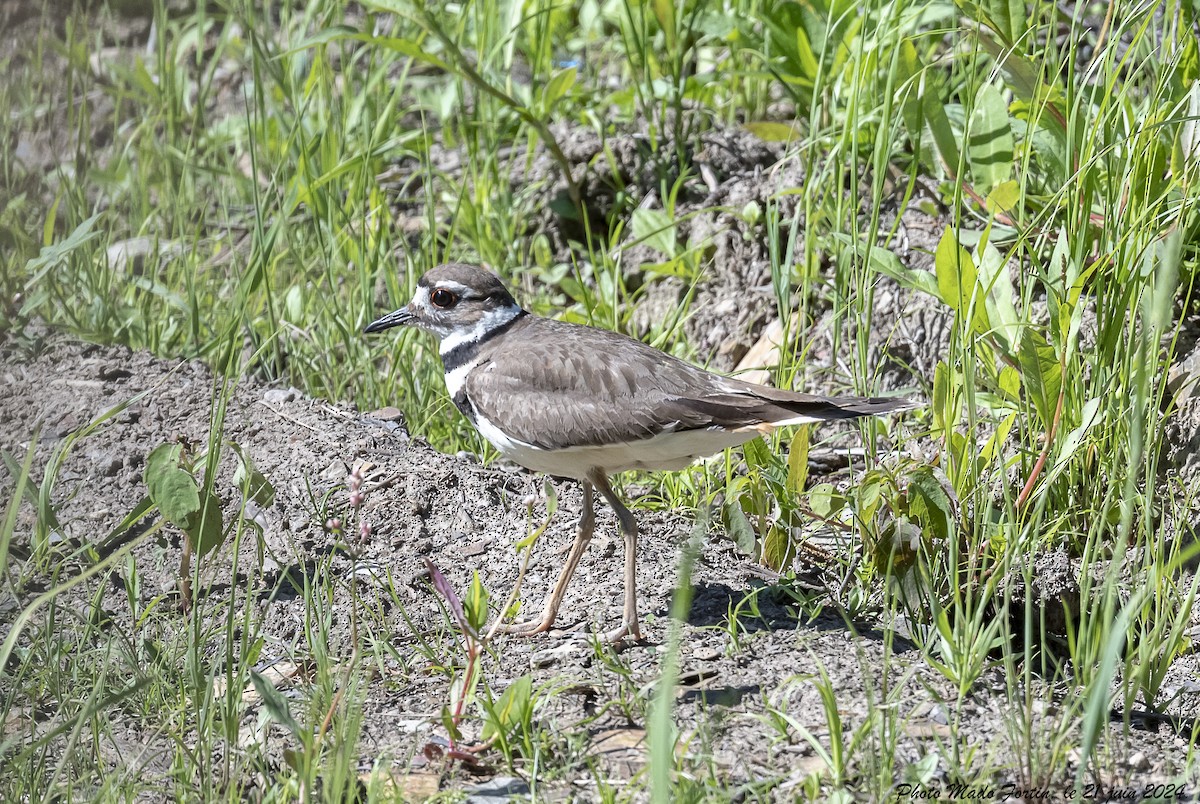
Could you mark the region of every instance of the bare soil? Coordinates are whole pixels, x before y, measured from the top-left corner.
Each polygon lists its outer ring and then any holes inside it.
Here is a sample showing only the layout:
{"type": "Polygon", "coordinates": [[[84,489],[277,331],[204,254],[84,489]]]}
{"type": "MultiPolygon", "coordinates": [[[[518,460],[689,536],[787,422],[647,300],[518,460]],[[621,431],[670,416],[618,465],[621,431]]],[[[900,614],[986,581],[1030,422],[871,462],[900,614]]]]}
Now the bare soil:
{"type": "MultiPolygon", "coordinates": [[[[236,388],[226,414],[224,436],[243,447],[278,492],[272,507],[250,512],[261,528],[262,553],[248,537],[237,555],[227,545],[203,561],[204,604],[212,607],[213,684],[223,683],[222,610],[231,601],[267,639],[257,669],[293,668],[314,650],[307,625],[317,613],[300,592],[305,576],[333,582],[329,652],[347,661],[352,586],[359,597],[359,627],[390,647],[382,664],[363,664],[361,767],[380,765],[443,789],[470,789],[481,777],[425,759],[422,749],[445,738],[437,716],[448,700],[449,681],[417,647],[418,636],[445,650],[443,661],[461,660],[461,649],[424,572],[427,558],[463,593],[476,571],[495,599],[503,599],[516,580],[518,556],[513,544],[528,533],[525,500],[541,486],[533,474],[484,468],[472,460],[446,456],[409,437],[391,410],[369,414],[245,380],[236,388]],[[344,515],[346,476],[353,466],[363,466],[369,489],[362,513],[375,529],[354,560],[323,525],[330,516],[344,515]]],[[[1021,783],[1023,759],[1015,730],[1026,713],[1010,711],[1003,679],[992,671],[959,703],[951,686],[902,637],[885,638],[877,623],[845,621],[814,584],[772,585],[717,529],[707,534],[694,576],[694,603],[683,628],[676,716],[684,755],[710,759],[730,787],[774,778],[779,798],[822,763],[793,728],[786,739],[767,723],[768,700],[824,742],[830,738],[815,670],[826,669],[847,735],[886,706],[899,713],[904,732],[896,741],[896,768],[948,750],[954,733],[960,750],[977,752],[977,766],[1008,769],[991,781],[1021,783]]],[[[568,593],[557,631],[533,638],[497,637],[484,676],[496,694],[526,672],[542,692],[534,718],[557,742],[551,747],[563,774],[540,790],[554,798],[593,797],[595,774],[619,783],[645,766],[643,692],[659,678],[679,555],[694,525],[669,512],[638,511],[644,536],[638,562],[646,640],[614,654],[596,650],[589,635],[614,624],[620,611],[620,545],[615,520],[606,507],[600,514],[597,537],[568,593]]],[[[66,452],[54,491],[62,550],[93,541],[116,526],[145,493],[141,474],[147,453],[160,443],[182,439],[201,444],[208,438],[215,379],[196,362],[169,362],[126,350],[55,340],[35,356],[7,355],[0,372],[6,392],[0,400],[0,448],[19,457],[38,432],[34,478],[72,435],[118,406],[121,410],[66,452]]],[[[1123,785],[1170,779],[1185,771],[1186,739],[1135,717],[1135,728],[1125,738],[1118,720],[1103,741],[1105,784],[1123,785]]],[[[561,484],[562,508],[537,548],[521,595],[527,611],[537,610],[571,538],[581,499],[574,484],[561,484]]],[[[122,745],[138,744],[139,773],[164,773],[172,748],[157,723],[141,722],[135,711],[114,712],[111,742],[100,747],[110,764],[130,761],[122,745]]],[[[144,607],[176,589],[180,534],[169,527],[133,550],[144,607]]],[[[125,568],[67,593],[65,602],[85,610],[101,600],[111,628],[134,640],[145,636],[123,599],[125,568]]],[[[217,483],[228,522],[240,515],[234,455],[226,449],[217,483]]],[[[252,740],[262,702],[246,696],[242,737],[252,740]]],[[[9,622],[40,590],[29,587],[0,611],[0,621],[9,622]]],[[[304,674],[281,669],[288,694],[304,696],[304,674]]],[[[855,770],[870,773],[871,751],[859,751],[855,770]]],[[[288,739],[277,731],[272,736],[277,762],[288,739]]],[[[30,533],[32,510],[25,508],[17,533],[30,533]]],[[[478,737],[479,721],[467,719],[465,733],[478,737]]],[[[12,478],[4,474],[0,495],[12,493],[12,478]]],[[[168,606],[181,630],[188,617],[168,606]]]]}

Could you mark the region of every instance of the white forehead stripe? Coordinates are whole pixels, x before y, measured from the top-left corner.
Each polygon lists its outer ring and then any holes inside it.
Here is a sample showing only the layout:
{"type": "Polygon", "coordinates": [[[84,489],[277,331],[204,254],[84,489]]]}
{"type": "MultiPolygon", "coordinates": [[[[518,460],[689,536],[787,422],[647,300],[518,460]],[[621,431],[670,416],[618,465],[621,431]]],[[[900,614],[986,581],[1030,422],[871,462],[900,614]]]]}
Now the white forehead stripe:
{"type": "Polygon", "coordinates": [[[443,338],[440,345],[440,355],[445,356],[458,346],[469,343],[478,341],[487,333],[510,322],[522,312],[520,307],[514,304],[486,312],[472,328],[465,330],[456,330],[443,338]]]}

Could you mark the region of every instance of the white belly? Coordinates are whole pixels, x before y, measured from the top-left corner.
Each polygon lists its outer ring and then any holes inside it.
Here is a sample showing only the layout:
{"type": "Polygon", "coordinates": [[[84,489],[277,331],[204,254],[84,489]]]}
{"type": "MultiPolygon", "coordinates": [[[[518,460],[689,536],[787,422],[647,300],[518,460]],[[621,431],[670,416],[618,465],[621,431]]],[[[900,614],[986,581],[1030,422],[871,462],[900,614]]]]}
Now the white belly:
{"type": "Polygon", "coordinates": [[[582,446],[552,451],[509,438],[483,417],[477,417],[475,424],[480,433],[507,459],[533,470],[556,476],[584,479],[591,469],[598,469],[607,475],[634,469],[655,470],[679,470],[699,459],[751,440],[760,434],[757,430],[731,431],[716,428],[665,433],[644,440],[600,446],[582,446]]]}

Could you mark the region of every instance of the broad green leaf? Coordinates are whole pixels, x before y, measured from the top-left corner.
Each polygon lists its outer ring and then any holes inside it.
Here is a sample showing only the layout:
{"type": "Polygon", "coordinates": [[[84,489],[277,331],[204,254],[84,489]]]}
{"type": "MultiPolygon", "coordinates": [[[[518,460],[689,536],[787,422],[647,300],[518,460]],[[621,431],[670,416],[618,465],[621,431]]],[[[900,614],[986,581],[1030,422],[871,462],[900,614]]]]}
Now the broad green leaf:
{"type": "Polygon", "coordinates": [[[983,83],[976,94],[975,105],[970,118],[968,149],[971,172],[977,191],[985,195],[989,193],[999,184],[1009,179],[1012,171],[1014,152],[1014,143],[1006,104],[1000,92],[991,84],[983,83]]]}
{"type": "Polygon", "coordinates": [[[668,213],[662,210],[646,208],[638,208],[631,215],[632,231],[637,241],[644,243],[670,259],[677,256],[677,248],[675,222],[668,213]]]}
{"type": "Polygon", "coordinates": [[[1039,90],[1041,86],[1040,67],[1020,54],[1014,52],[998,41],[987,30],[977,30],[976,35],[981,46],[993,57],[1009,78],[1007,84],[1017,96],[1028,103],[1035,103],[1039,98],[1039,90]]]}
{"type": "Polygon", "coordinates": [[[905,287],[923,292],[935,298],[940,298],[936,276],[926,271],[906,268],[896,255],[884,248],[856,241],[843,233],[833,233],[833,237],[845,246],[847,251],[852,253],[856,250],[860,253],[865,252],[867,267],[893,279],[905,287]]]}
{"type": "Polygon", "coordinates": [[[978,277],[975,264],[969,252],[959,244],[953,230],[948,226],[944,231],[935,250],[935,266],[938,289],[938,297],[954,311],[965,313],[968,309],[976,290],[978,277]]]}
{"type": "Polygon", "coordinates": [[[919,151],[921,145],[924,122],[923,108],[919,91],[919,77],[923,68],[916,50],[910,39],[906,38],[900,44],[900,57],[898,61],[899,79],[896,84],[904,94],[901,109],[903,119],[908,136],[914,150],[919,151]]]}
{"type": "Polygon", "coordinates": [[[1023,383],[1037,412],[1042,420],[1043,427],[1048,427],[1054,416],[1061,387],[1062,377],[1061,366],[1054,349],[1041,334],[1028,327],[1023,331],[1020,341],[1019,362],[1023,383]]]}
{"type": "Polygon", "coordinates": [[[753,469],[766,467],[770,465],[771,459],[771,452],[761,439],[757,438],[745,443],[742,448],[744,457],[749,467],[753,469]]]}
{"type": "Polygon", "coordinates": [[[280,693],[271,680],[252,669],[250,673],[252,684],[262,701],[264,709],[271,720],[285,727],[293,736],[301,736],[301,726],[292,715],[287,699],[280,693]]]}
{"type": "Polygon", "coordinates": [[[987,195],[987,209],[994,214],[1006,213],[1016,207],[1020,199],[1020,187],[1017,181],[1010,179],[998,183],[987,195]]]}
{"type": "Polygon", "coordinates": [[[808,478],[808,458],[810,443],[810,425],[799,426],[790,442],[787,463],[787,489],[791,495],[797,496],[803,493],[808,478]]]}
{"type": "Polygon", "coordinates": [[[867,522],[872,521],[879,508],[882,501],[884,480],[882,473],[873,470],[867,473],[860,484],[855,499],[860,520],[867,522]]]}
{"type": "Polygon", "coordinates": [[[532,676],[525,674],[510,684],[487,713],[481,738],[486,741],[497,735],[506,735],[530,721],[532,714],[532,676]]]}
{"type": "Polygon", "coordinates": [[[908,489],[910,514],[924,522],[936,538],[946,540],[954,533],[954,505],[943,484],[939,481],[930,467],[925,466],[917,469],[910,478],[908,489]]]}
{"type": "Polygon", "coordinates": [[[953,178],[957,176],[960,160],[960,153],[958,139],[951,124],[944,104],[937,92],[937,82],[930,80],[926,82],[922,98],[922,110],[934,142],[948,175],[953,178]]]}
{"type": "Polygon", "coordinates": [[[544,112],[549,113],[555,103],[567,94],[575,83],[577,78],[577,70],[572,66],[558,71],[547,84],[544,90],[542,98],[544,112]]]}
{"type": "Polygon", "coordinates": [[[790,142],[796,139],[798,135],[794,126],[785,123],[766,121],[756,121],[743,124],[743,128],[760,139],[767,142],[790,142]]]}
{"type": "Polygon", "coordinates": [[[652,5],[655,16],[664,34],[668,50],[674,49],[677,35],[677,29],[675,19],[675,5],[674,0],[653,0],[652,5]]]}
{"type": "Polygon", "coordinates": [[[472,577],[472,581],[463,604],[465,617],[473,632],[478,633],[482,631],[487,622],[488,616],[488,594],[482,583],[479,573],[475,570],[472,577]]]}
{"type": "Polygon", "coordinates": [[[933,413],[935,432],[943,431],[957,423],[957,413],[952,404],[952,387],[953,379],[949,368],[945,361],[939,361],[935,367],[931,409],[933,413]]]}
{"type": "Polygon", "coordinates": [[[1003,419],[980,452],[980,471],[989,466],[1001,457],[1003,448],[1016,418],[1017,414],[1013,413],[1003,419]]]}
{"type": "Polygon", "coordinates": [[[785,528],[777,526],[772,526],[769,531],[764,541],[762,563],[776,571],[782,571],[794,557],[795,553],[790,536],[785,528]]]}
{"type": "Polygon", "coordinates": [[[147,458],[143,476],[151,499],[168,521],[186,531],[193,517],[201,510],[201,504],[199,488],[194,477],[180,467],[182,446],[178,444],[163,444],[154,449],[147,458]]]}
{"type": "Polygon", "coordinates": [[[1000,340],[1004,353],[1013,357],[1013,345],[1019,337],[1020,331],[1024,324],[1017,312],[1014,299],[1015,292],[1007,265],[1002,254],[989,241],[977,255],[979,276],[977,280],[986,291],[985,303],[988,314],[987,319],[993,328],[992,335],[1000,340]]]}
{"type": "Polygon", "coordinates": [[[842,509],[845,504],[845,497],[837,493],[835,487],[829,483],[822,483],[813,487],[809,494],[809,505],[813,512],[821,517],[828,518],[842,509]]]}
{"type": "Polygon", "coordinates": [[[221,545],[224,539],[223,517],[219,498],[209,490],[203,496],[200,510],[192,514],[183,526],[185,532],[195,554],[199,557],[203,557],[221,545]]]}
{"type": "Polygon", "coordinates": [[[232,444],[234,449],[239,458],[239,463],[234,478],[234,485],[246,494],[248,499],[252,499],[262,507],[269,507],[273,504],[275,497],[275,489],[265,476],[258,471],[251,458],[240,445],[232,444]]]}
{"type": "Polygon", "coordinates": [[[1019,394],[1021,385],[1020,374],[1017,369],[1010,365],[1006,365],[999,371],[998,384],[1002,396],[1011,401],[1015,401],[1019,398],[1019,394]]]}
{"type": "Polygon", "coordinates": [[[727,499],[722,509],[722,517],[727,535],[734,541],[739,551],[744,555],[754,555],[757,542],[756,534],[740,504],[732,494],[727,499]]]}
{"type": "Polygon", "coordinates": [[[987,24],[1003,36],[1006,42],[1015,46],[1027,29],[1025,7],[1023,0],[984,0],[985,11],[987,18],[987,24]]]}
{"type": "Polygon", "coordinates": [[[50,270],[56,267],[75,250],[100,236],[101,232],[92,229],[102,214],[98,213],[81,222],[64,240],[43,247],[37,257],[26,262],[26,271],[32,275],[25,283],[26,292],[35,288],[50,270]]]}
{"type": "Polygon", "coordinates": [[[803,27],[797,26],[795,30],[795,36],[796,56],[798,60],[802,76],[810,81],[815,81],[820,71],[820,67],[807,34],[803,27]]]}

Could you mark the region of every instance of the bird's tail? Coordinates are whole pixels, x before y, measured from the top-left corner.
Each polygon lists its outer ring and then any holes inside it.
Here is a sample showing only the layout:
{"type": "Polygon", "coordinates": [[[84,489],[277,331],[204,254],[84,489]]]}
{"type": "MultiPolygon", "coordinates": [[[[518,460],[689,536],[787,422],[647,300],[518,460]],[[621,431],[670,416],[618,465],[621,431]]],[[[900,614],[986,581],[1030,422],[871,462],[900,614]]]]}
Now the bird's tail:
{"type": "Polygon", "coordinates": [[[852,396],[824,397],[731,380],[729,385],[721,389],[725,393],[719,393],[700,400],[689,400],[689,406],[709,417],[712,424],[730,429],[754,429],[767,432],[775,427],[887,414],[918,408],[920,404],[907,399],[891,397],[858,397],[852,396]]]}

